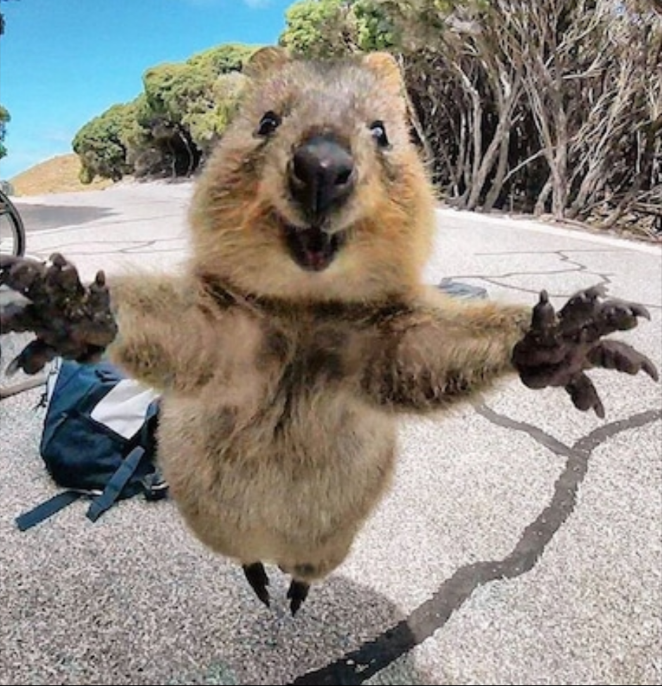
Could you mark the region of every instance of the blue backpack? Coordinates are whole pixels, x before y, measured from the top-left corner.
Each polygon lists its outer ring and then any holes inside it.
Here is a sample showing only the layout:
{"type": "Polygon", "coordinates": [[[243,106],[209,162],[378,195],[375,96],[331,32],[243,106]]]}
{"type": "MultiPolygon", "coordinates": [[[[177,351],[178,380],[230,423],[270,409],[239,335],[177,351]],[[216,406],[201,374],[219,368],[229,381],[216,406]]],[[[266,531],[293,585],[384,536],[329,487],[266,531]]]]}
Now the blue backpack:
{"type": "Polygon", "coordinates": [[[167,486],[156,465],[156,430],[158,419],[158,396],[154,391],[123,375],[117,367],[105,360],[93,364],[57,359],[48,378],[44,400],[46,408],[40,445],[40,454],[52,479],[66,490],[16,518],[17,527],[23,531],[41,522],[84,495],[92,499],[86,517],[94,522],[118,500],[142,493],[148,500],[157,500],[167,496],[167,486]]]}

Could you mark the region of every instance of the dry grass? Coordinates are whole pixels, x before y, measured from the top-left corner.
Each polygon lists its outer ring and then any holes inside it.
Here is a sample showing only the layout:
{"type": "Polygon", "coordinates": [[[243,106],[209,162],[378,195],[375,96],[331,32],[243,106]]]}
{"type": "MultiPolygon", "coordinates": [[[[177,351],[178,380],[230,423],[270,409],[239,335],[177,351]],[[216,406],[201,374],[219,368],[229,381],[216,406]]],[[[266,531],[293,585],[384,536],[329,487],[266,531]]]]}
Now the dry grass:
{"type": "Polygon", "coordinates": [[[91,190],[100,190],[112,185],[112,181],[105,179],[97,179],[89,185],[82,184],[79,180],[80,164],[78,156],[72,153],[53,157],[32,167],[9,180],[13,187],[15,196],[25,196],[55,193],[77,192],[91,190]]]}

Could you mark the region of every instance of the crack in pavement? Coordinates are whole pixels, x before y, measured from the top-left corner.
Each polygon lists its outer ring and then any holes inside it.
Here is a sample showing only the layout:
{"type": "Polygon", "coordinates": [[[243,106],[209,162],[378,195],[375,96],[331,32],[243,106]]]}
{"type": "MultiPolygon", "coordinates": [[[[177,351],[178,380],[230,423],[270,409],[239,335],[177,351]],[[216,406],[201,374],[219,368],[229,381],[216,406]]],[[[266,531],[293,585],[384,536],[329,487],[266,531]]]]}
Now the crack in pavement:
{"type": "MultiPolygon", "coordinates": [[[[486,276],[482,274],[452,274],[447,277],[454,280],[471,279],[480,280],[497,287],[530,294],[538,295],[541,290],[510,284],[499,280],[519,276],[546,276],[554,274],[561,274],[582,272],[586,274],[595,276],[597,280],[595,285],[601,285],[608,286],[612,285],[611,274],[592,271],[589,267],[566,253],[585,252],[595,252],[597,251],[557,250],[543,252],[528,251],[487,253],[479,253],[483,256],[496,256],[522,254],[539,254],[555,255],[559,257],[560,261],[571,265],[565,268],[545,271],[518,271],[508,272],[486,276]]],[[[555,298],[566,298],[572,293],[556,293],[547,289],[549,296],[555,298]]],[[[646,307],[654,309],[661,309],[662,305],[650,303],[640,303],[646,307]]]]}
{"type": "MultiPolygon", "coordinates": [[[[490,276],[465,274],[451,276],[452,279],[480,279],[495,286],[520,292],[538,294],[540,289],[533,289],[501,282],[499,279],[506,279],[515,276],[530,276],[534,275],[545,276],[556,274],[574,273],[581,272],[595,276],[599,281],[595,285],[608,285],[612,283],[608,274],[591,271],[588,266],[571,257],[566,253],[575,251],[555,250],[556,251],[537,252],[536,255],[544,254],[557,256],[561,262],[571,265],[566,268],[544,271],[521,271],[507,272],[490,276]]],[[[527,252],[480,253],[484,256],[494,256],[520,254],[531,254],[527,252]]],[[[550,297],[556,297],[560,298],[567,297],[568,293],[553,293],[548,290],[550,297]]]]}
{"type": "Polygon", "coordinates": [[[489,421],[506,428],[525,432],[532,438],[555,454],[561,456],[571,457],[574,453],[573,449],[536,426],[528,423],[515,420],[505,415],[500,414],[493,410],[483,402],[476,402],[474,406],[475,411],[489,421]]]}
{"type": "Polygon", "coordinates": [[[548,544],[573,511],[576,505],[578,489],[588,470],[589,460],[595,448],[620,432],[644,426],[662,418],[662,410],[649,410],[599,427],[569,446],[564,444],[535,426],[499,414],[481,402],[475,407],[478,413],[489,421],[505,428],[524,432],[554,453],[567,457],[565,466],[555,483],[552,499],[534,521],[525,527],[512,552],[501,560],[490,560],[464,565],[448,578],[432,596],[416,608],[405,618],[374,639],[364,643],[357,649],[319,669],[310,671],[294,679],[290,684],[361,684],[405,654],[443,627],[454,612],[459,609],[478,587],[496,580],[515,578],[531,570],[544,552],[548,544]]]}
{"type": "Polygon", "coordinates": [[[96,256],[125,254],[129,255],[150,254],[172,252],[182,252],[181,244],[183,239],[175,237],[164,239],[147,239],[139,241],[119,239],[115,241],[92,241],[85,244],[82,251],[80,243],[60,244],[49,248],[33,250],[30,254],[47,260],[55,252],[60,252],[67,258],[74,256],[96,256]],[[109,246],[101,250],[90,250],[90,247],[96,245],[109,246]],[[160,244],[174,242],[178,244],[171,247],[158,247],[160,244]],[[70,245],[79,248],[69,250],[70,245]],[[122,245],[126,247],[117,247],[122,245]]]}

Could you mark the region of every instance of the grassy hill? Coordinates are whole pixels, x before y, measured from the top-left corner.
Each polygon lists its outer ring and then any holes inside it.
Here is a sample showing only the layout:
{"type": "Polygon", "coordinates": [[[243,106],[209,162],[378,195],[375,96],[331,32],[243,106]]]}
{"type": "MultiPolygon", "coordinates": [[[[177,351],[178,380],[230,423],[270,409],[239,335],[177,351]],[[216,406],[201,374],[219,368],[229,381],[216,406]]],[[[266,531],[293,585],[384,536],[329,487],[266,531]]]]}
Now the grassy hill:
{"type": "Polygon", "coordinates": [[[81,167],[79,159],[76,154],[71,153],[57,156],[40,163],[21,173],[9,180],[14,189],[15,196],[25,196],[52,193],[77,192],[91,190],[99,190],[112,185],[112,181],[104,179],[97,179],[89,185],[82,184],[79,180],[79,174],[81,167]]]}

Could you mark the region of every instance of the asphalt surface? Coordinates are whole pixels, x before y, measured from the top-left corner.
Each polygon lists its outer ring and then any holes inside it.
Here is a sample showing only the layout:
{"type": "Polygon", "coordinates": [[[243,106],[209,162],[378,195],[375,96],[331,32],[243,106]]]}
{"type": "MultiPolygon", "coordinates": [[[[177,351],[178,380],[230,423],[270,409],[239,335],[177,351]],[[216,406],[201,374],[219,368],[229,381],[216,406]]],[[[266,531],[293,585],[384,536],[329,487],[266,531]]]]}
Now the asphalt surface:
{"type": "MultiPolygon", "coordinates": [[[[315,588],[295,619],[287,613],[284,577],[272,573],[272,609],[257,602],[237,568],[208,551],[187,532],[170,502],[147,503],[139,497],[120,503],[94,525],[84,518],[86,503],[81,500],[31,531],[18,532],[14,517],[59,491],[46,475],[37,453],[43,410],[36,409],[40,388],[0,401],[0,684],[406,684],[661,684],[662,674],[662,383],[596,369],[592,374],[607,410],[604,421],[576,410],[562,390],[530,391],[514,379],[437,421],[408,421],[402,424],[400,457],[395,486],[358,538],[349,559],[325,582],[315,588]]],[[[646,304],[653,319],[620,336],[662,365],[662,248],[525,221],[442,210],[439,214],[438,240],[425,277],[435,284],[445,277],[486,289],[489,297],[533,304],[544,287],[558,305],[579,288],[606,282],[612,295],[646,304]]],[[[29,228],[28,252],[41,258],[58,249],[75,261],[86,279],[98,269],[175,265],[186,251],[186,213],[190,184],[121,185],[105,191],[16,200],[29,228]]],[[[3,367],[26,336],[3,335],[3,367]]]]}

